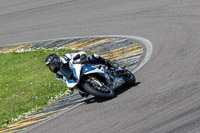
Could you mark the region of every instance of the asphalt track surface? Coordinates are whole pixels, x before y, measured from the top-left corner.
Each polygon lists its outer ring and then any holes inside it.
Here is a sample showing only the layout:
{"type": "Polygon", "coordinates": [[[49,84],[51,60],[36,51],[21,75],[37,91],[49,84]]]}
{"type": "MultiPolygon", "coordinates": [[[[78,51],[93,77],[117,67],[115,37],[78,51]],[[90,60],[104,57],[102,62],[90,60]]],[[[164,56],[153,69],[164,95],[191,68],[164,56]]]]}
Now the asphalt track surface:
{"type": "Polygon", "coordinates": [[[123,132],[130,133],[196,133],[200,132],[200,85],[199,81],[200,77],[200,43],[200,0],[103,0],[99,1],[95,0],[26,0],[0,0],[0,46],[5,46],[11,44],[31,41],[78,36],[101,35],[115,34],[120,35],[134,35],[146,38],[152,42],[153,46],[153,53],[148,63],[135,73],[137,80],[140,84],[137,86],[127,90],[120,94],[115,98],[111,100],[103,102],[96,102],[84,105],[51,120],[39,126],[28,131],[35,133],[45,132],[52,133],[58,132],[77,133],[87,132],[88,133],[99,133],[103,132],[110,133],[123,132]]]}

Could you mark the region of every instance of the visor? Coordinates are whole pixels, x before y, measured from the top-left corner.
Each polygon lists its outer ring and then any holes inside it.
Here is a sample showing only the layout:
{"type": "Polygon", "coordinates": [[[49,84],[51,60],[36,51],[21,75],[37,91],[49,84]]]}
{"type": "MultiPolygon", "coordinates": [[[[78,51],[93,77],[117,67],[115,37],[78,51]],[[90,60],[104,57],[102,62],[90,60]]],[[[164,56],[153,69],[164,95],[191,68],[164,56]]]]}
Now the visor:
{"type": "Polygon", "coordinates": [[[53,71],[56,69],[56,65],[54,64],[50,64],[49,67],[50,70],[53,71]]]}

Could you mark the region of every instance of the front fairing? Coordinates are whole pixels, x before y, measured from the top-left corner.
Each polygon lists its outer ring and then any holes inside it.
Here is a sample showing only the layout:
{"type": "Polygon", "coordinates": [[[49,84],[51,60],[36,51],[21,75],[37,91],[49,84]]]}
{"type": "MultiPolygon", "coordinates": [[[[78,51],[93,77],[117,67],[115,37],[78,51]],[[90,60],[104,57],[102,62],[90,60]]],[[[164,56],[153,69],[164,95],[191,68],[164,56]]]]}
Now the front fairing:
{"type": "Polygon", "coordinates": [[[73,78],[66,78],[66,83],[69,88],[73,88],[74,87],[79,83],[81,76],[86,75],[93,74],[97,74],[102,75],[100,76],[106,80],[106,83],[110,84],[111,86],[112,82],[107,73],[105,72],[104,65],[96,64],[74,64],[72,68],[72,66],[69,67],[73,73],[72,72],[73,78]]]}
{"type": "Polygon", "coordinates": [[[110,84],[111,86],[112,82],[109,76],[105,71],[104,65],[98,64],[91,65],[87,64],[89,65],[84,65],[83,70],[83,75],[94,74],[99,74],[105,81],[109,86],[110,84]]]}
{"type": "Polygon", "coordinates": [[[91,63],[91,65],[89,64],[85,65],[84,64],[83,71],[83,75],[87,75],[93,73],[104,73],[104,67],[101,65],[96,64],[92,65],[91,63]]]}

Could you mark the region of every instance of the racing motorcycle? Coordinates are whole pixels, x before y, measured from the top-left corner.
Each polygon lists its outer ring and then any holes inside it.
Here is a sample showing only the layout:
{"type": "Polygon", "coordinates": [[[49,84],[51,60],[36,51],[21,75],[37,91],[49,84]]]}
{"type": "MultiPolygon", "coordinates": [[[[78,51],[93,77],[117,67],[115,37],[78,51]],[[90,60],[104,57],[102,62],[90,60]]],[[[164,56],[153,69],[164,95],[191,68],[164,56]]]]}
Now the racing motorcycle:
{"type": "Polygon", "coordinates": [[[100,64],[91,64],[85,63],[79,64],[81,63],[77,64],[71,64],[67,67],[71,69],[68,69],[64,64],[60,69],[60,70],[64,76],[69,78],[66,78],[66,83],[69,88],[73,90],[73,89],[77,89],[78,90],[86,96],[90,94],[96,97],[101,98],[109,99],[115,97],[115,93],[114,90],[126,84],[127,85],[132,86],[134,85],[136,80],[134,75],[129,71],[126,69],[119,66],[117,69],[100,64]]]}

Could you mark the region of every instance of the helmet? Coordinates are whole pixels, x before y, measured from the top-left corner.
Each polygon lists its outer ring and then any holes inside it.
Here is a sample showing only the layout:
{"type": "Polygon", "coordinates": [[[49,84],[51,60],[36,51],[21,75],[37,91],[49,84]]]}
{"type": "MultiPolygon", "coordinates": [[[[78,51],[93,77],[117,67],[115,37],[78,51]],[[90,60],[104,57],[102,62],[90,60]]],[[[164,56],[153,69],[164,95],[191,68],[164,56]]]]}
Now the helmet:
{"type": "Polygon", "coordinates": [[[50,71],[54,72],[55,73],[59,71],[60,67],[60,59],[58,55],[56,54],[52,54],[48,56],[45,61],[47,67],[49,67],[50,71]]]}

